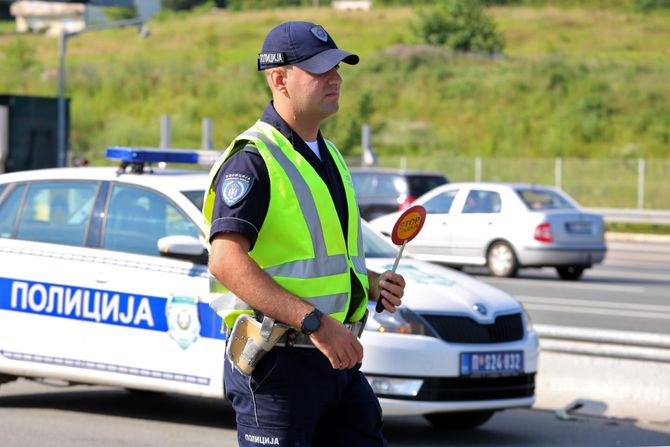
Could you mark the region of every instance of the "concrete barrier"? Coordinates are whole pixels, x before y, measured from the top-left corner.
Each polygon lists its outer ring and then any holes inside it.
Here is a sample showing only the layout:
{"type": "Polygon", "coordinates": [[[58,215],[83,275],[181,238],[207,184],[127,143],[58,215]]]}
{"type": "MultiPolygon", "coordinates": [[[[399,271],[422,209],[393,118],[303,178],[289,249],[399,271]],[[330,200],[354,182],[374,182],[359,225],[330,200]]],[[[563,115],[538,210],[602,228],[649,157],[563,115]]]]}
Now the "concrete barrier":
{"type": "Polygon", "coordinates": [[[670,336],[659,334],[541,325],[534,325],[540,337],[539,368],[536,383],[537,400],[535,407],[561,411],[571,407],[580,406],[579,412],[606,417],[631,418],[670,425],[670,336]]]}

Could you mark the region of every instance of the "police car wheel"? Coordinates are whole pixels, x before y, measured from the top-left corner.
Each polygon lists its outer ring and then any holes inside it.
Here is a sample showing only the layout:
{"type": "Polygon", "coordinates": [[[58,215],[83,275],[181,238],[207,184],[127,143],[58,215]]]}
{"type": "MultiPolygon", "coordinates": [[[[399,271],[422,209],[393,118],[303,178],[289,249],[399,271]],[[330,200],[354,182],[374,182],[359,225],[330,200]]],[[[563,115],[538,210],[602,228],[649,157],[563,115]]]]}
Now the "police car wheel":
{"type": "Polygon", "coordinates": [[[423,416],[432,424],[435,429],[442,430],[466,430],[473,429],[487,422],[493,415],[495,411],[487,410],[482,410],[480,411],[441,413],[427,414],[423,416]]]}

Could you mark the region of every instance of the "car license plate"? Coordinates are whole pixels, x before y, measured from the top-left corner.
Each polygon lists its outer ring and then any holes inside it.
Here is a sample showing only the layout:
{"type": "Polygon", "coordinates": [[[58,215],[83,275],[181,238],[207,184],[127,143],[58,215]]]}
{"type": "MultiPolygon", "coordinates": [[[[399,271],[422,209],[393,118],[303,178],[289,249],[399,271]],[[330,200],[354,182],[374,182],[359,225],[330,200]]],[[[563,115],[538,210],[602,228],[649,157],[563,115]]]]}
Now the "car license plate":
{"type": "Polygon", "coordinates": [[[591,234],[592,230],[591,222],[569,222],[564,225],[566,225],[566,231],[571,234],[591,234]]]}
{"type": "Polygon", "coordinates": [[[523,351],[503,351],[499,352],[489,352],[461,353],[460,372],[462,376],[498,374],[503,374],[522,373],[524,369],[523,363],[524,357],[523,351]]]}

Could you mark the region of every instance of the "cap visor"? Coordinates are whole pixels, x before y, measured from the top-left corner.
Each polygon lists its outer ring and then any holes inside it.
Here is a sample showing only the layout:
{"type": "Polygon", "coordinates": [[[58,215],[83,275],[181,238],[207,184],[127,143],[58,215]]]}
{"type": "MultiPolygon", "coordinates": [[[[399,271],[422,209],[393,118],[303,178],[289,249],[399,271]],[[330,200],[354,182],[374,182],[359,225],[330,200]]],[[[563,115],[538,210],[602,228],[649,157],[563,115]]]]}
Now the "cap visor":
{"type": "Polygon", "coordinates": [[[317,54],[307,60],[294,64],[304,70],[313,74],[319,74],[327,72],[341,62],[344,62],[351,65],[355,65],[359,62],[359,58],[357,55],[338,49],[329,49],[317,54]]]}

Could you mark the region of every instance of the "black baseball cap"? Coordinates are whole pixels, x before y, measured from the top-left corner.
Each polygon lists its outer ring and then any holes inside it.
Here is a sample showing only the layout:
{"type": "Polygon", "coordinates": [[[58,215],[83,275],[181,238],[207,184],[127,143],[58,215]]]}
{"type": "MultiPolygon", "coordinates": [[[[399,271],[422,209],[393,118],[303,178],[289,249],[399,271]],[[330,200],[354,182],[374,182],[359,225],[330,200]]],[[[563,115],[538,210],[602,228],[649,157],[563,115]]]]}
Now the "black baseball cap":
{"type": "Polygon", "coordinates": [[[288,65],[295,65],[308,72],[315,74],[325,73],[341,62],[353,65],[359,63],[359,56],[339,49],[332,38],[323,27],[309,22],[297,21],[291,21],[280,24],[269,32],[264,41],[258,60],[258,71],[288,65]]]}

